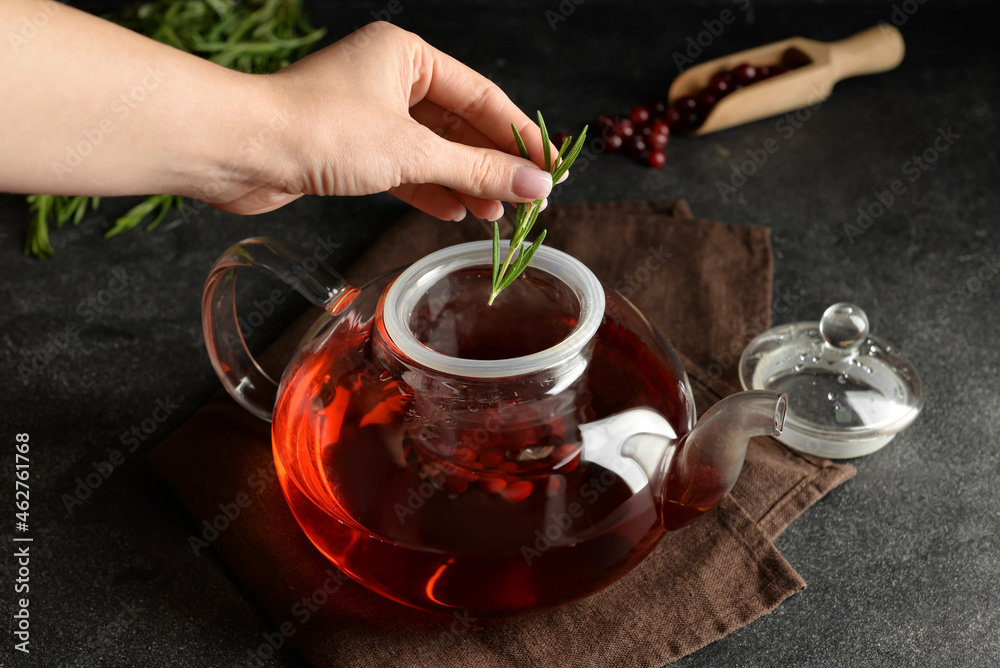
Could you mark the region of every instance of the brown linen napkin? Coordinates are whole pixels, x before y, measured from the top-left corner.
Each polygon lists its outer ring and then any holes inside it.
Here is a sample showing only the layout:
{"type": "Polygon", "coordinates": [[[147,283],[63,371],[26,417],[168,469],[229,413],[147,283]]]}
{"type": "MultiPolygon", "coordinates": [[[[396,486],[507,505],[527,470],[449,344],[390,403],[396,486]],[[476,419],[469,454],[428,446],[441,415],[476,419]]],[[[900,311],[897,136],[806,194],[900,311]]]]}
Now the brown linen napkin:
{"type": "MultiPolygon", "coordinates": [[[[289,645],[311,665],[390,668],[396,666],[472,666],[487,668],[527,666],[662,666],[696,650],[765,614],[806,585],[771,541],[810,505],[855,473],[854,467],[794,453],[771,438],[753,439],[739,483],[719,507],[698,522],[668,536],[641,565],[611,587],[583,601],[546,614],[515,620],[476,620],[459,613],[449,617],[420,613],[380,597],[343,576],[307,541],[284,503],[271,458],[269,427],[221,393],[152,453],[148,461],[178,494],[199,525],[189,540],[197,553],[211,543],[271,618],[274,630],[237,660],[243,665],[262,665],[278,646],[289,645]]],[[[684,201],[564,205],[545,214],[552,244],[583,260],[603,282],[621,289],[675,344],[692,379],[700,411],[737,389],[736,360],[747,342],[770,324],[772,259],[768,229],[694,219],[684,201]]],[[[383,236],[346,275],[355,284],[447,245],[489,237],[487,225],[444,223],[416,213],[406,217],[383,236]]],[[[263,357],[280,367],[316,313],[308,312],[263,357]]]]}

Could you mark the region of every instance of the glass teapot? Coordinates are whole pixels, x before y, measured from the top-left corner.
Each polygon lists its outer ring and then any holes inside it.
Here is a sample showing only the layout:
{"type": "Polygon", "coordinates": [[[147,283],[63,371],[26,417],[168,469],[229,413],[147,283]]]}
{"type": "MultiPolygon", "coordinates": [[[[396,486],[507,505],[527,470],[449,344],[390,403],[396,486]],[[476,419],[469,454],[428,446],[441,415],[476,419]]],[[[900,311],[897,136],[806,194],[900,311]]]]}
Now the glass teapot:
{"type": "Polygon", "coordinates": [[[288,505],[309,539],[334,564],[359,583],[391,599],[429,612],[467,611],[475,617],[522,615],[553,608],[599,591],[634,568],[668,532],[688,524],[716,506],[736,483],[750,436],[779,434],[784,420],[786,396],[766,390],[731,395],[711,408],[698,422],[687,376],[670,346],[625,298],[603,285],[583,263],[557,249],[541,246],[528,269],[489,306],[492,248],[490,240],[449,247],[357,288],[297,247],[259,237],[236,244],[217,260],[205,285],[202,326],[212,364],[229,393],[249,411],[271,422],[274,462],[288,505]],[[324,311],[304,338],[278,384],[252,358],[240,333],[235,306],[235,271],[241,267],[263,268],[280,276],[324,311]]]}

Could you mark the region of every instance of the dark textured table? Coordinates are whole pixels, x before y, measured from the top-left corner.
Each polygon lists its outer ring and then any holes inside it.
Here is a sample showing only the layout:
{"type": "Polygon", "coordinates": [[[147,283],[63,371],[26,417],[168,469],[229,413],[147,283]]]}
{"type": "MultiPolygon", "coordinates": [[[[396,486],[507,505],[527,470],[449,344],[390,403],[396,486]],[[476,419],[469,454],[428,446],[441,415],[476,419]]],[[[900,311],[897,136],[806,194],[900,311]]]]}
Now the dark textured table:
{"type": "MultiPolygon", "coordinates": [[[[927,406],[917,422],[882,451],[857,461],[858,475],[806,513],[776,543],[809,585],[771,614],[675,664],[679,666],[1000,666],[1000,346],[1000,242],[998,238],[998,45],[996,8],[968,3],[763,4],[747,2],[632,8],[599,0],[553,0],[529,6],[510,3],[441,7],[439,3],[402,2],[395,20],[497,81],[524,110],[543,109],[553,126],[573,127],[663,93],[677,71],[672,56],[729,7],[736,15],[696,60],[795,35],[835,40],[882,20],[899,22],[908,46],[906,61],[892,73],[842,82],[827,101],[796,125],[767,120],[696,140],[674,139],[667,168],[657,173],[621,156],[599,156],[554,198],[556,202],[685,197],[699,216],[772,227],[775,256],[775,323],[817,318],[833,301],[852,301],[869,310],[874,332],[903,348],[923,375],[927,406]],[[779,148],[733,192],[720,189],[737,167],[772,138],[779,148]],[[906,189],[861,231],[858,208],[870,209],[897,179],[906,189]]],[[[28,209],[22,197],[0,198],[0,352],[4,493],[2,596],[5,620],[0,665],[203,666],[240,665],[272,626],[211,550],[195,557],[186,539],[195,527],[173,495],[143,464],[144,455],[190,415],[219,387],[200,341],[199,296],[212,259],[238,239],[265,233],[311,246],[328,237],[338,242],[332,264],[346,267],[405,207],[385,196],[352,199],[306,198],[274,213],[246,219],[208,209],[189,221],[176,217],[151,233],[135,231],[104,241],[100,233],[135,200],[109,201],[77,227],[53,231],[57,257],[40,262],[20,254],[28,209]],[[11,499],[15,433],[31,437],[31,655],[14,652],[10,613],[15,564],[11,499]],[[94,486],[86,481],[115,448],[125,454],[94,486]]],[[[311,3],[315,21],[341,37],[387,4],[311,3]]],[[[302,304],[294,303],[260,330],[259,343],[272,336],[302,304]]],[[[296,657],[283,652],[272,665],[299,665],[296,657]]]]}

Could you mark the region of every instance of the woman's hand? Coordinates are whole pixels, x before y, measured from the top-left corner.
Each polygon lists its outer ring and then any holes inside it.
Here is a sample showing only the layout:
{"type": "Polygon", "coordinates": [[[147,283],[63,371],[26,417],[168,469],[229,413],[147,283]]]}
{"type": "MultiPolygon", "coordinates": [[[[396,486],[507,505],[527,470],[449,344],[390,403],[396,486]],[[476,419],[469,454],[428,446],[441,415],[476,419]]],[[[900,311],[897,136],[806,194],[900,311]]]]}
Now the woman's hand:
{"type": "Polygon", "coordinates": [[[375,23],[271,76],[242,74],[172,48],[66,5],[36,0],[0,1],[0,33],[16,29],[42,8],[48,11],[45,28],[0,60],[0,117],[6,121],[0,132],[0,191],[65,195],[132,195],[166,193],[197,198],[224,210],[248,214],[272,210],[305,194],[360,195],[386,191],[442,219],[459,220],[469,210],[478,217],[495,219],[503,213],[499,200],[520,201],[546,198],[552,186],[549,174],[518,157],[510,126],[517,125],[533,157],[542,160],[538,129],[494,84],[413,35],[386,23],[375,23]]]}
{"type": "Polygon", "coordinates": [[[275,208],[303,194],[360,195],[386,191],[422,210],[445,220],[461,220],[469,209],[477,218],[496,219],[503,213],[499,200],[522,201],[547,198],[552,185],[549,174],[518,156],[510,125],[516,124],[533,157],[543,155],[538,129],[492,82],[434,48],[415,35],[385,23],[375,23],[273,75],[260,77],[272,112],[268,125],[278,128],[279,143],[249,157],[243,182],[211,199],[217,207],[240,213],[255,213],[275,208]]]}

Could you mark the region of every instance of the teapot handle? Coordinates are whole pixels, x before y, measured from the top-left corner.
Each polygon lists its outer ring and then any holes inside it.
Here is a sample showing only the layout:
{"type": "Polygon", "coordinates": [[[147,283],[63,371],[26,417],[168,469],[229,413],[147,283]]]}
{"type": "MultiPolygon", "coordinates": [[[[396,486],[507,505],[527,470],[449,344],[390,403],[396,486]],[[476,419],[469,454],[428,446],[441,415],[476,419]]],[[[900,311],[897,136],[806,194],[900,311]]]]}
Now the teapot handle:
{"type": "Polygon", "coordinates": [[[257,237],[238,242],[223,253],[214,264],[205,285],[202,300],[202,321],[203,335],[212,365],[227,391],[239,404],[258,417],[270,422],[277,395],[278,384],[260,366],[247,348],[236,313],[235,290],[237,270],[244,267],[265,270],[277,276],[316,305],[331,310],[348,285],[342,276],[316,257],[300,247],[266,237],[257,237]]]}

